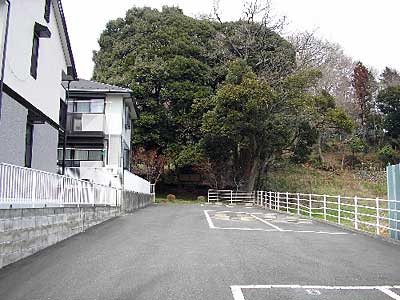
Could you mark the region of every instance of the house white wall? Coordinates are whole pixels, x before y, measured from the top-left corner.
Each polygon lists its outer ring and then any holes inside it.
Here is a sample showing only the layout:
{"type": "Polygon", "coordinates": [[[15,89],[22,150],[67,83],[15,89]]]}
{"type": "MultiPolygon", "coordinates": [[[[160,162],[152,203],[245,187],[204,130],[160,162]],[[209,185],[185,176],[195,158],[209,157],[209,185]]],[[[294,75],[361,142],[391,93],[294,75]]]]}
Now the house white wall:
{"type": "Polygon", "coordinates": [[[122,167],[121,154],[122,156],[121,149],[121,137],[118,135],[109,135],[108,137],[109,141],[108,156],[108,160],[106,165],[113,168],[117,168],[122,167]]]}
{"type": "Polygon", "coordinates": [[[107,126],[106,130],[106,134],[117,135],[122,135],[123,115],[123,95],[119,94],[107,94],[106,97],[106,106],[105,111],[107,126]]]}
{"type": "Polygon", "coordinates": [[[45,0],[13,0],[11,6],[7,48],[7,58],[5,68],[4,82],[33,105],[58,124],[59,120],[59,103],[60,99],[65,99],[65,92],[61,85],[62,74],[62,70],[67,73],[67,57],[62,45],[59,29],[55,15],[55,0],[52,4],[49,24],[44,20],[45,0]],[[36,81],[30,74],[31,59],[34,28],[35,22],[48,27],[51,32],[51,38],[40,38],[39,45],[38,72],[36,81]]]}
{"type": "Polygon", "coordinates": [[[121,139],[122,127],[122,116],[123,96],[121,95],[108,94],[106,97],[105,115],[106,121],[106,127],[105,134],[109,141],[109,145],[108,160],[107,165],[117,168],[122,167],[121,155],[122,155],[121,151],[122,147],[121,139]]]}
{"type": "Polygon", "coordinates": [[[106,137],[109,141],[109,154],[108,165],[115,167],[123,167],[123,153],[124,145],[130,150],[131,134],[131,129],[125,128],[125,120],[124,97],[126,95],[120,94],[108,94],[106,97],[106,106],[105,111],[106,125],[106,129],[105,131],[106,137]]]}
{"type": "MultiPolygon", "coordinates": [[[[125,128],[126,121],[125,119],[126,117],[125,112],[125,107],[124,109],[123,119],[123,123],[122,134],[123,139],[129,150],[131,147],[131,128],[125,128]]],[[[131,123],[130,119],[129,121],[129,125],[131,123]]]]}
{"type": "Polygon", "coordinates": [[[127,171],[124,171],[124,189],[127,190],[137,192],[139,193],[150,194],[150,182],[138,176],[127,171]]]}

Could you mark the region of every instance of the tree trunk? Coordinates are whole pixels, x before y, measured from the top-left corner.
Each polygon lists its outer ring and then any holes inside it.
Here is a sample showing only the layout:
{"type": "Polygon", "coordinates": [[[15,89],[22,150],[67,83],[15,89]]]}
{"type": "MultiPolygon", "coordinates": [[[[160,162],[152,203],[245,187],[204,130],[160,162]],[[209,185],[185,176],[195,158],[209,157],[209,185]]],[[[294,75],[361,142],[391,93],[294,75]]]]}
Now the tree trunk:
{"type": "Polygon", "coordinates": [[[343,152],[341,162],[341,171],[345,170],[344,169],[345,154],[343,152]]]}
{"type": "Polygon", "coordinates": [[[257,158],[255,158],[252,163],[252,165],[250,171],[246,189],[250,192],[254,190],[255,184],[256,181],[259,173],[260,160],[257,158]]]}
{"type": "Polygon", "coordinates": [[[324,163],[324,159],[322,151],[322,138],[320,133],[318,136],[318,144],[317,142],[318,150],[318,154],[319,160],[322,164],[324,163]]]}

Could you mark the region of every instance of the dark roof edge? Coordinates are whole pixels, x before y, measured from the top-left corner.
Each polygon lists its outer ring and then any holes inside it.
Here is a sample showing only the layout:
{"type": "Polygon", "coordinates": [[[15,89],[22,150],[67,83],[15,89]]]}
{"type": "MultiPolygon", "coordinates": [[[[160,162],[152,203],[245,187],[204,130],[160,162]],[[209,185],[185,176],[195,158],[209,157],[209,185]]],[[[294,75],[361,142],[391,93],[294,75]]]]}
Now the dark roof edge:
{"type": "Polygon", "coordinates": [[[70,56],[72,69],[72,75],[76,80],[78,77],[77,72],[71,45],[69,35],[67,28],[66,21],[61,0],[57,0],[59,11],[60,13],[65,36],[68,50],[70,56]]]}
{"type": "MultiPolygon", "coordinates": [[[[92,80],[87,80],[82,78],[78,78],[78,80],[74,81],[69,87],[70,92],[71,91],[80,92],[87,92],[92,93],[90,92],[111,93],[121,93],[123,94],[128,93],[130,94],[134,92],[131,89],[124,87],[113,85],[92,80]]],[[[63,85],[66,86],[66,82],[63,82],[63,85]]]]}
{"type": "Polygon", "coordinates": [[[128,90],[118,90],[100,89],[91,89],[77,88],[79,89],[70,88],[69,90],[70,92],[83,93],[100,93],[119,94],[132,94],[132,91],[128,90]]]}

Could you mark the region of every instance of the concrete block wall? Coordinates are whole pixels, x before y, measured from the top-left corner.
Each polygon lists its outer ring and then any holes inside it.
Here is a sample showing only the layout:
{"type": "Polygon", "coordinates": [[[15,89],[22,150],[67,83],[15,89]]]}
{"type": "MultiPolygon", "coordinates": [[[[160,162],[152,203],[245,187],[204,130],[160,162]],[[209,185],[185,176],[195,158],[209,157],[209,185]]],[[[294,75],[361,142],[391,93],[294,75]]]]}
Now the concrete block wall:
{"type": "Polygon", "coordinates": [[[130,213],[138,209],[147,207],[149,205],[154,202],[153,201],[153,196],[149,194],[146,194],[130,191],[125,190],[123,193],[122,208],[125,213],[130,213]]]}
{"type": "Polygon", "coordinates": [[[65,207],[63,208],[35,208],[13,209],[0,209],[0,268],[33,254],[45,248],[65,239],[81,232],[95,225],[117,216],[121,213],[120,207],[65,207]]]}

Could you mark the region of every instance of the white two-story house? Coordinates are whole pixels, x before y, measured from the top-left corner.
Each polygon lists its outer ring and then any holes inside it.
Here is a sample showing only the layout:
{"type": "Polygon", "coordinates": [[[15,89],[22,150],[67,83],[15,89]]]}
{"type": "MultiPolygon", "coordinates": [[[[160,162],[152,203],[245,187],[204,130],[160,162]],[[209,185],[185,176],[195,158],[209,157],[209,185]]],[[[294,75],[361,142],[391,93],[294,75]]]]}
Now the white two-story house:
{"type": "Polygon", "coordinates": [[[130,173],[131,141],[131,132],[132,120],[137,119],[137,111],[131,90],[115,86],[82,79],[64,84],[69,93],[67,108],[66,141],[61,133],[58,151],[58,162],[61,172],[65,168],[65,174],[69,176],[119,188],[130,188],[136,190],[142,190],[140,186],[143,185],[143,192],[149,193],[149,183],[130,173]]]}
{"type": "Polygon", "coordinates": [[[62,84],[62,80],[73,80],[77,78],[75,66],[64,15],[61,0],[0,0],[0,59],[1,63],[0,118],[0,162],[53,172],[57,172],[57,152],[59,135],[63,135],[65,127],[65,112],[67,108],[66,101],[67,94],[65,88],[62,84]]]}

